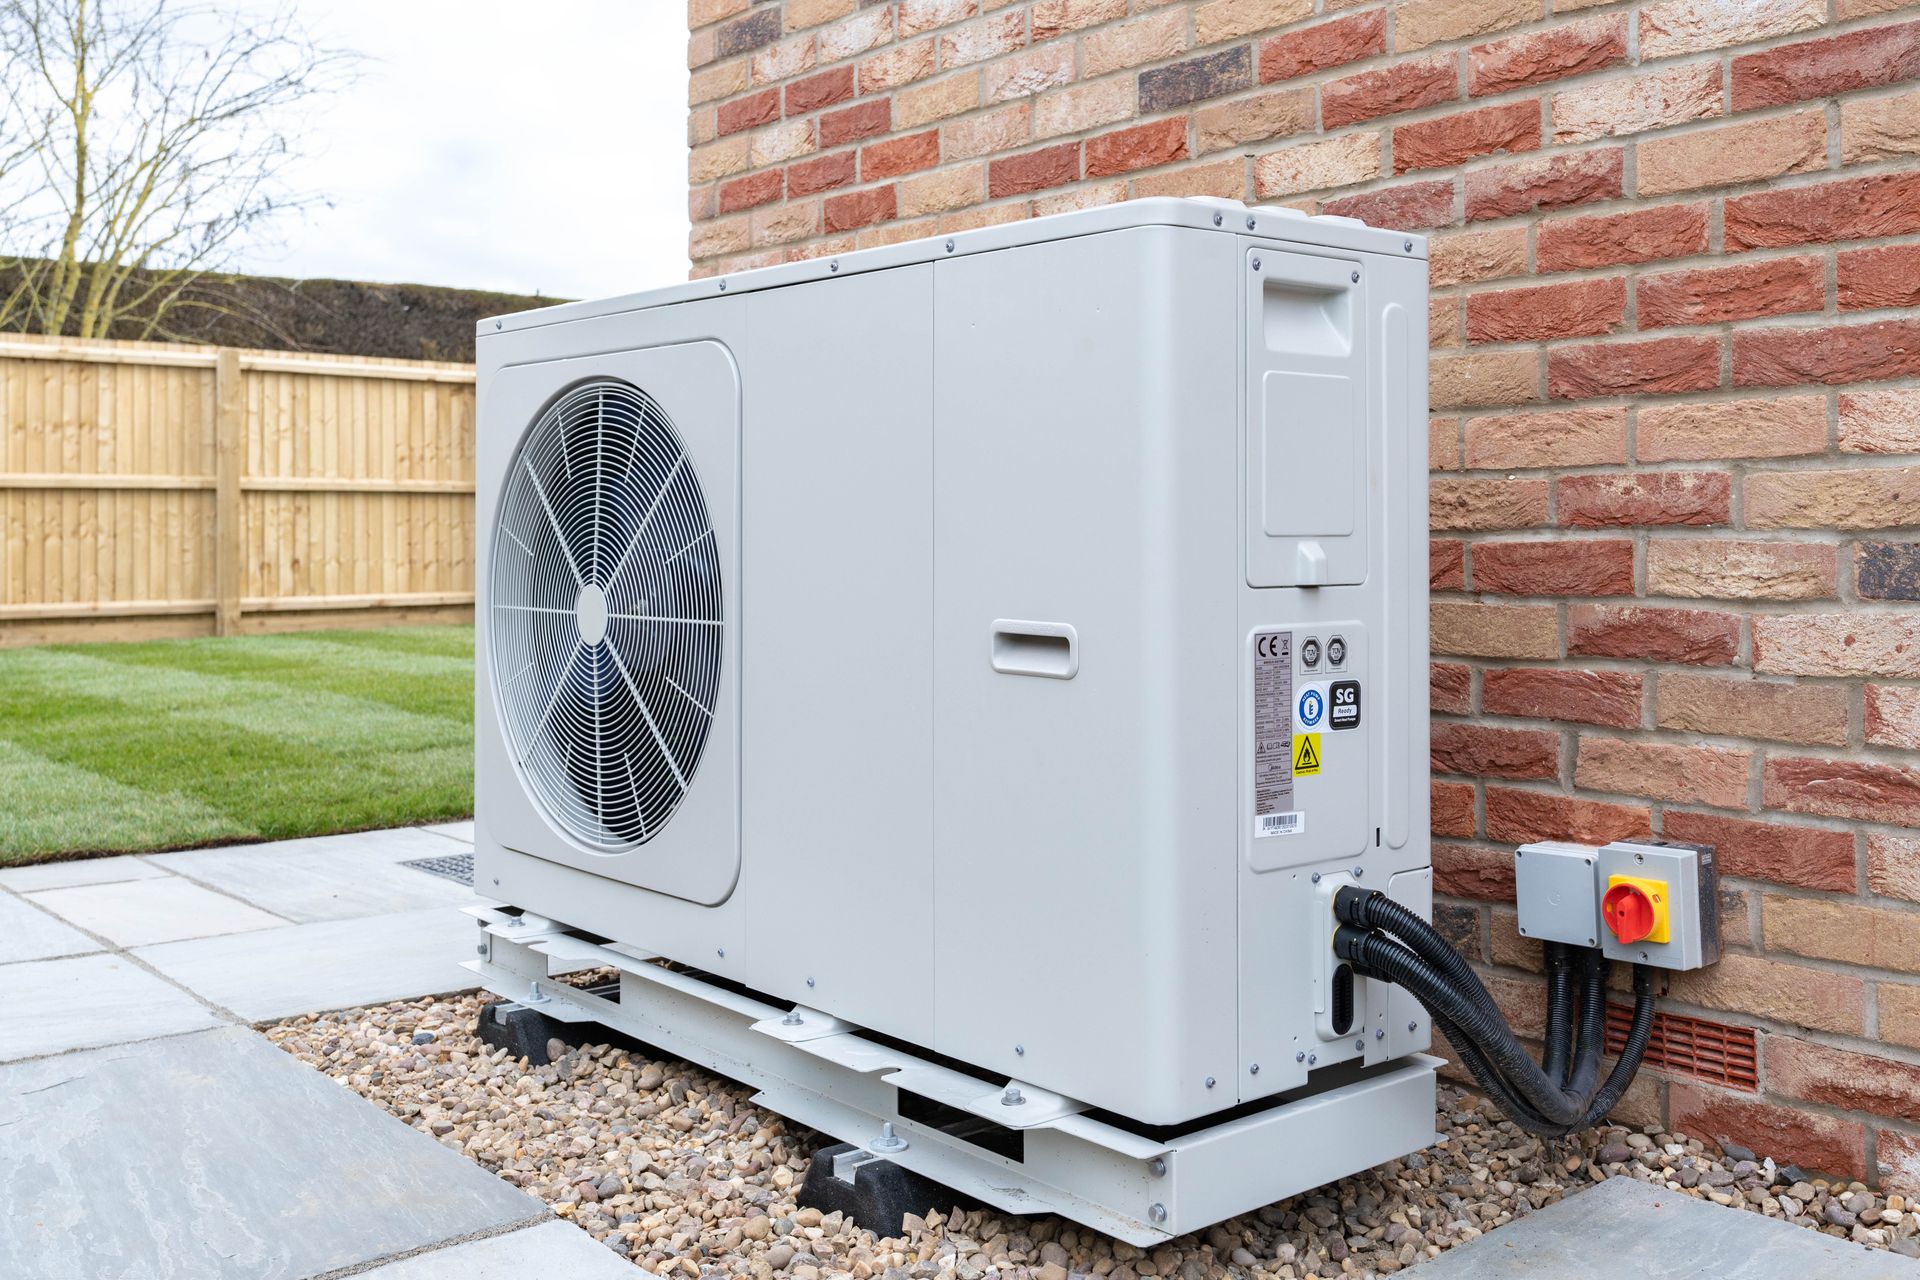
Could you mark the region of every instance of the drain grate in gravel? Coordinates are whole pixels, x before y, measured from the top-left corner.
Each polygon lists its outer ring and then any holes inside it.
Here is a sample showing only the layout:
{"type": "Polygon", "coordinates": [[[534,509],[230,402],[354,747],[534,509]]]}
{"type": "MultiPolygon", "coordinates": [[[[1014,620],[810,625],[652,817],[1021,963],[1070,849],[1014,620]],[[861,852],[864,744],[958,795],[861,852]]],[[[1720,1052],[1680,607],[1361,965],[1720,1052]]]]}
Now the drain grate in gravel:
{"type": "Polygon", "coordinates": [[[472,1028],[483,997],[471,994],[291,1019],[266,1030],[273,1042],[551,1206],[616,1252],[660,1275],[920,1280],[949,1270],[963,1280],[1170,1277],[1272,1277],[1276,1280],[1390,1274],[1614,1175],[1635,1177],[1873,1246],[1920,1257],[1920,1217],[1899,1196],[1883,1197],[1860,1185],[1802,1178],[1738,1149],[1716,1158],[1697,1139],[1614,1128],[1548,1143],[1515,1129],[1477,1097],[1443,1086],[1435,1147],[1145,1252],[1051,1216],[1023,1219],[982,1211],[932,1214],[898,1238],[882,1238],[793,1203],[810,1154],[829,1140],[748,1103],[750,1091],[674,1060],[654,1062],[608,1046],[582,1048],[537,1069],[477,1041],[472,1028]]]}

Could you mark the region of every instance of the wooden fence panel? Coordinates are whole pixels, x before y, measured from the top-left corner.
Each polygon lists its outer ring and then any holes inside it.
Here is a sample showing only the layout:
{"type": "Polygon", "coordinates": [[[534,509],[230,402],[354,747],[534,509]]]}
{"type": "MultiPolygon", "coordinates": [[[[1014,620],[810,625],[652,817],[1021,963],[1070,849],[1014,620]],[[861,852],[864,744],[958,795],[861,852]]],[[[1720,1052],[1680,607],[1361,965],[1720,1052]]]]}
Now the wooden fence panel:
{"type": "Polygon", "coordinates": [[[86,342],[11,336],[0,338],[0,645],[470,618],[473,595],[474,386],[471,366],[117,342],[86,342]]]}

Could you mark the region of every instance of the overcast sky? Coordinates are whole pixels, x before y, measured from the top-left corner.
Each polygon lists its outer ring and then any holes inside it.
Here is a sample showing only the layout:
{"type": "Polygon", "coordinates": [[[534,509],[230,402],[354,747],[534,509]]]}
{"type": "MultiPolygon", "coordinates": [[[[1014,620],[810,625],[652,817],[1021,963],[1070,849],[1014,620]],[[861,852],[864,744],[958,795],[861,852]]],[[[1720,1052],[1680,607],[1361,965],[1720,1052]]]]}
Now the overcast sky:
{"type": "Polygon", "coordinates": [[[369,55],[361,81],[310,119],[312,156],[290,174],[294,185],[325,194],[332,202],[281,228],[282,244],[255,245],[239,266],[249,272],[470,287],[578,298],[618,294],[686,278],[686,5],[676,0],[296,0],[296,12],[316,37],[369,55]]]}

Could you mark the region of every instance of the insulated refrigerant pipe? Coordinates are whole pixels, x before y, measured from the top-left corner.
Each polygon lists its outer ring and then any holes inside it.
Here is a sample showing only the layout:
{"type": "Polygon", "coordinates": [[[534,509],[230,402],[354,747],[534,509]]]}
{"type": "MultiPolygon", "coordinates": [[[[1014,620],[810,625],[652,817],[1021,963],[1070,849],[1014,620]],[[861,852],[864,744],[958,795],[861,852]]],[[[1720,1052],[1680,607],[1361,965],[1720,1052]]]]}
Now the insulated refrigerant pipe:
{"type": "Polygon", "coordinates": [[[1634,966],[1635,1007],[1625,1047],[1607,1081],[1596,1088],[1604,1037],[1607,960],[1595,949],[1548,944],[1548,1003],[1545,1063],[1536,1063],[1514,1034],[1476,974],[1455,949],[1422,918],[1379,892],[1348,886],[1337,893],[1334,907],[1342,925],[1333,938],[1335,951],[1367,975],[1399,983],[1418,998],[1459,1053],[1463,1064],[1494,1100],[1521,1128],[1554,1137],[1596,1124],[1616,1105],[1637,1071],[1650,1038],[1654,999],[1651,968],[1634,966]],[[1580,972],[1577,1040],[1572,1030],[1576,959],[1580,972]]]}

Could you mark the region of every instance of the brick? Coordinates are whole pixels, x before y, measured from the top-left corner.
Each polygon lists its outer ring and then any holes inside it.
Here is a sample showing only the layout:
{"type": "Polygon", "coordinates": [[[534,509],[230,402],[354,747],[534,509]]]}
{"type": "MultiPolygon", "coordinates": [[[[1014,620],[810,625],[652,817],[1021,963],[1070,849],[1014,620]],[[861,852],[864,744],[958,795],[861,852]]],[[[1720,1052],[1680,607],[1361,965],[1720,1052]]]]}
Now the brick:
{"type": "Polygon", "coordinates": [[[1431,663],[1430,668],[1430,705],[1433,712],[1464,715],[1471,711],[1471,670],[1463,664],[1449,663],[1431,663]]]}
{"type": "Polygon", "coordinates": [[[824,207],[824,231],[829,234],[852,230],[895,218],[897,214],[896,190],[890,185],[862,191],[827,197],[824,207]]]}
{"type": "Polygon", "coordinates": [[[1639,328],[1708,324],[1823,309],[1825,300],[1825,265],[1817,256],[1743,262],[1728,266],[1669,272],[1639,278],[1636,287],[1636,315],[1639,328]]]}
{"type": "Polygon", "coordinates": [[[1920,304],[1920,245],[1911,244],[1850,251],[1837,256],[1837,295],[1839,307],[1842,311],[1889,307],[1912,307],[1920,304]]]}
{"type": "Polygon", "coordinates": [[[907,179],[900,182],[897,189],[900,216],[912,218],[932,213],[962,208],[978,203],[985,198],[985,165],[977,162],[907,179]]]}
{"type": "Polygon", "coordinates": [[[915,172],[933,167],[939,163],[939,134],[936,128],[918,133],[895,137],[867,145],[860,150],[861,181],[869,182],[915,172]]]}
{"type": "Polygon", "coordinates": [[[1452,167],[1476,157],[1503,152],[1514,153],[1537,150],[1541,141],[1541,121],[1538,103],[1525,101],[1470,110],[1393,129],[1394,172],[1401,173],[1420,168],[1452,167]]]}
{"type": "Polygon", "coordinates": [[[1907,750],[1920,751],[1920,687],[1870,684],[1865,687],[1865,735],[1867,743],[1895,747],[1907,750]]]}
{"type": "Polygon", "coordinates": [[[1474,418],[1466,426],[1466,465],[1474,469],[1512,469],[1613,464],[1624,463],[1626,451],[1626,416],[1624,407],[1608,407],[1474,418]]]}
{"type": "Polygon", "coordinates": [[[939,232],[947,234],[1016,222],[1032,217],[1032,203],[1028,201],[1013,201],[990,206],[970,208],[943,215],[938,222],[939,232]]]}
{"type": "Polygon", "coordinates": [[[1034,137],[1039,140],[1081,132],[1130,118],[1135,114],[1136,86],[1125,78],[1113,78],[1089,84],[1072,86],[1040,95],[1033,101],[1032,110],[1034,137]]]}
{"type": "Polygon", "coordinates": [[[1312,16],[1315,6],[1312,0],[1210,0],[1193,9],[1192,17],[1195,46],[1204,46],[1276,29],[1312,16]]]}
{"type": "Polygon", "coordinates": [[[1026,145],[1031,129],[1031,104],[1017,101],[1007,106],[947,123],[943,129],[943,152],[950,161],[969,159],[1014,149],[1026,145]]]}
{"type": "Polygon", "coordinates": [[[1084,146],[1084,171],[1087,178],[1110,176],[1166,164],[1185,158],[1188,154],[1188,123],[1186,117],[1176,117],[1113,131],[1087,140],[1084,146]]]}
{"type": "Polygon", "coordinates": [[[1476,832],[1475,801],[1475,787],[1471,784],[1452,784],[1433,782],[1430,786],[1431,831],[1435,836],[1472,839],[1476,832]]]}
{"type": "Polygon", "coordinates": [[[1092,184],[1086,184],[1045,196],[1036,196],[1033,202],[1034,217],[1039,217],[1121,202],[1127,199],[1127,183],[1123,180],[1092,184]]]}
{"type": "Polygon", "coordinates": [[[1381,141],[1376,135],[1361,133],[1295,145],[1257,157],[1254,168],[1256,192],[1264,198],[1359,184],[1379,176],[1381,169],[1381,141]]]}
{"type": "Polygon", "coordinates": [[[1244,45],[1140,73],[1138,81],[1138,106],[1142,114],[1158,113],[1198,101],[1226,95],[1250,87],[1252,80],[1251,48],[1244,45]]]}
{"type": "Polygon", "coordinates": [[[768,89],[723,103],[718,107],[716,117],[717,135],[724,136],[744,131],[779,119],[781,115],[781,95],[779,89],[768,89]]]}
{"type": "MultiPolygon", "coordinates": [[[[1430,348],[1455,347],[1460,345],[1461,323],[1461,311],[1460,298],[1441,294],[1431,294],[1428,300],[1428,331],[1430,348]]],[[[1346,200],[1328,202],[1322,207],[1326,212],[1344,212],[1349,206],[1346,200]]]]}
{"type": "Polygon", "coordinates": [[[980,10],[978,0],[898,0],[895,13],[896,35],[903,38],[963,21],[976,15],[980,10]]]}
{"type": "Polygon", "coordinates": [[[1078,143],[1065,143],[1023,154],[991,160],[988,170],[989,199],[994,199],[1048,188],[1079,180],[1080,149],[1078,143]]]}
{"type": "Polygon", "coordinates": [[[751,240],[756,247],[789,244],[810,238],[819,233],[821,216],[820,203],[815,201],[799,201],[763,207],[753,213],[751,223],[751,240]]]}
{"type": "Polygon", "coordinates": [[[1879,983],[1877,987],[1880,1035],[1886,1040],[1920,1049],[1920,986],[1914,986],[1879,983]]]}
{"type": "Polygon", "coordinates": [[[1791,600],[1830,599],[1836,594],[1836,548],[1822,544],[1763,541],[1656,539],[1647,544],[1647,590],[1650,595],[1724,599],[1791,600]]]}
{"type": "Polygon", "coordinates": [[[1544,971],[1544,948],[1538,940],[1524,937],[1519,933],[1518,914],[1512,910],[1496,909],[1490,912],[1489,953],[1493,963],[1519,968],[1538,973],[1544,971]]]}
{"type": "Polygon", "coordinates": [[[1660,394],[1707,390],[1720,383],[1720,343],[1716,337],[1690,336],[1553,349],[1548,354],[1548,392],[1555,399],[1578,399],[1608,396],[1660,394]]]}
{"type": "MultiPolygon", "coordinates": [[[[1764,941],[1767,949],[1869,967],[1908,972],[1920,971],[1920,913],[1871,908],[1852,900],[1833,901],[1768,895],[1763,902],[1764,941]]],[[[1776,1086],[1776,1090],[1805,1098],[1809,1095],[1776,1086]]],[[[1916,1075],[1912,1084],[1920,1087],[1920,1068],[1908,1068],[1916,1075]]],[[[1857,1109],[1886,1110],[1879,1107],[1857,1109]]]]}
{"type": "Polygon", "coordinates": [[[1478,725],[1441,722],[1433,725],[1430,752],[1432,770],[1436,773],[1514,779],[1552,779],[1557,777],[1560,736],[1557,732],[1495,728],[1478,725]]]}
{"type": "Polygon", "coordinates": [[[1646,462],[1803,456],[1823,452],[1827,441],[1827,407],[1823,396],[1798,396],[1781,398],[1673,404],[1649,404],[1639,408],[1636,425],[1636,449],[1639,459],[1646,462]]]}
{"type": "Polygon", "coordinates": [[[786,172],[789,198],[798,198],[852,184],[856,177],[856,159],[854,151],[848,150],[822,156],[789,166],[786,172]]]}
{"type": "Polygon", "coordinates": [[[1753,621],[1754,670],[1780,674],[1826,676],[1881,676],[1902,679],[1920,679],[1920,613],[1855,612],[1756,616],[1753,621]]]}
{"type": "Polygon", "coordinates": [[[1477,657],[1538,659],[1559,657],[1556,610],[1553,606],[1507,606],[1473,602],[1434,602],[1430,607],[1431,651],[1437,655],[1477,657]]]}
{"type": "Polygon", "coordinates": [[[1854,891],[1856,878],[1853,835],[1846,832],[1668,809],[1663,816],[1663,835],[1667,838],[1713,845],[1722,875],[1760,880],[1817,891],[1848,893],[1854,891]]]}
{"type": "Polygon", "coordinates": [[[1908,601],[1920,600],[1920,543],[1863,542],[1857,546],[1854,560],[1856,593],[1864,599],[1908,601]]]}
{"type": "Polygon", "coordinates": [[[1537,400],[1538,361],[1534,351],[1513,351],[1436,355],[1429,360],[1429,399],[1432,406],[1438,408],[1506,407],[1537,400]]]}
{"type": "Polygon", "coordinates": [[[750,165],[758,167],[783,163],[816,150],[814,122],[802,118],[764,127],[750,135],[750,165]]]}
{"type": "Polygon", "coordinates": [[[1036,43],[1052,39],[1082,28],[1104,24],[1127,14],[1128,0],[1036,0],[1031,13],[1032,38],[1036,43]]]}
{"type": "Polygon", "coordinates": [[[1473,905],[1439,902],[1434,904],[1432,924],[1464,957],[1474,961],[1485,961],[1486,953],[1481,944],[1480,909],[1473,905]]]}
{"type": "Polygon", "coordinates": [[[1846,744],[1849,693],[1838,685],[1784,683],[1676,672],[1661,675],[1657,692],[1656,721],[1661,727],[1715,735],[1812,744],[1841,745],[1846,744]]]}
{"type": "Polygon", "coordinates": [[[1888,1129],[1877,1129],[1876,1134],[1876,1157],[1882,1189],[1889,1193],[1904,1193],[1910,1201],[1920,1195],[1920,1136],[1888,1129]]]}
{"type": "Polygon", "coordinates": [[[818,26],[847,16],[856,10],[856,0],[784,0],[784,26],[787,31],[797,31],[818,26]]]}
{"type": "Polygon", "coordinates": [[[1071,42],[1038,47],[988,65],[983,74],[983,85],[986,101],[993,103],[1034,95],[1071,82],[1074,78],[1074,60],[1071,42]]]}
{"type": "Polygon", "coordinates": [[[1482,709],[1486,714],[1535,718],[1627,728],[1640,725],[1643,677],[1628,672],[1521,667],[1487,670],[1482,676],[1482,709]]]}
{"type": "Polygon", "coordinates": [[[1790,173],[1816,171],[1827,167],[1826,123],[1820,111],[1807,111],[1781,118],[1729,125],[1643,141],[1638,146],[1636,186],[1642,197],[1762,181],[1790,173]]]}
{"type": "Polygon", "coordinates": [[[1662,0],[1639,10],[1640,57],[1646,60],[1758,42],[1822,25],[1826,19],[1826,0],[1771,0],[1767,3],[1754,3],[1750,0],[1662,0]]]}
{"type": "Polygon", "coordinates": [[[1090,79],[1118,70],[1167,59],[1184,52],[1187,47],[1186,14],[1179,8],[1172,9],[1090,33],[1081,39],[1083,65],[1081,75],[1090,79]]]}
{"type": "Polygon", "coordinates": [[[1624,64],[1627,59],[1627,16],[1607,15],[1572,22],[1553,28],[1474,47],[1468,54],[1468,92],[1473,97],[1490,96],[1514,89],[1624,64]]]}
{"type": "Polygon", "coordinates": [[[1624,279],[1618,277],[1476,293],[1467,299],[1467,337],[1470,342],[1538,341],[1575,336],[1593,336],[1612,332],[1625,324],[1626,289],[1624,279]]]}
{"type": "Polygon", "coordinates": [[[1747,476],[1744,489],[1745,520],[1749,528],[1823,528],[1868,529],[1920,524],[1920,467],[1843,470],[1760,472],[1747,476]]]}
{"type": "Polygon", "coordinates": [[[693,149],[689,153],[689,181],[691,185],[697,185],[745,171],[750,165],[750,143],[748,135],[738,135],[693,149]]]}
{"type": "Polygon", "coordinates": [[[1727,198],[1724,213],[1724,232],[1727,251],[1847,240],[1880,238],[1920,232],[1920,172],[1880,174],[1804,187],[1727,198]]]}
{"type": "Polygon", "coordinates": [[[1264,84],[1309,74],[1385,52],[1385,12],[1383,8],[1317,24],[1304,29],[1275,36],[1261,43],[1258,56],[1259,78],[1264,84]]]}
{"type": "Polygon", "coordinates": [[[1356,217],[1372,225],[1411,230],[1449,225],[1456,221],[1454,184],[1451,178],[1430,181],[1407,183],[1323,201],[1321,212],[1334,215],[1356,217]]]}
{"type": "Polygon", "coordinates": [[[748,69],[746,60],[742,59],[694,71],[689,78],[688,102],[693,106],[731,96],[748,88],[748,69]]]}
{"type": "Polygon", "coordinates": [[[1542,480],[1436,478],[1430,482],[1430,527],[1436,530],[1487,530],[1531,528],[1544,523],[1547,509],[1547,486],[1542,480]]]}
{"type": "Polygon", "coordinates": [[[1756,956],[1724,952],[1720,963],[1705,969],[1671,974],[1671,996],[1676,1001],[1844,1034],[1860,1035],[1864,1022],[1864,984],[1854,976],[1756,956]]]}
{"type": "Polygon", "coordinates": [[[778,6],[768,6],[729,21],[717,30],[715,40],[715,51],[718,58],[731,58],[772,44],[782,36],[782,20],[778,6]]]}
{"type": "Polygon", "coordinates": [[[1616,214],[1549,220],[1538,226],[1536,254],[1540,272],[1589,269],[1705,253],[1708,247],[1708,206],[1703,203],[1638,209],[1616,214]]]}
{"type": "MultiPolygon", "coordinates": [[[[1315,113],[1315,95],[1311,88],[1276,90],[1198,110],[1194,115],[1197,153],[1204,154],[1279,136],[1287,136],[1311,131],[1315,113]]],[[[1128,94],[1128,111],[1133,106],[1128,94]]]]}
{"type": "Polygon", "coordinates": [[[1512,902],[1515,889],[1511,852],[1507,850],[1439,843],[1432,848],[1433,884],[1436,893],[1495,902],[1512,902]]]}
{"type": "Polygon", "coordinates": [[[1429,240],[1429,273],[1431,286],[1435,288],[1526,274],[1528,270],[1527,232],[1525,228],[1514,227],[1437,236],[1429,240]]]}
{"type": "Polygon", "coordinates": [[[1243,199],[1247,193],[1243,162],[1238,156],[1204,164],[1191,164],[1135,178],[1132,185],[1134,198],[1208,196],[1232,199],[1243,199]]]}
{"type": "Polygon", "coordinates": [[[1831,96],[1862,88],[1910,81],[1920,76],[1920,22],[1876,27],[1797,43],[1735,57],[1731,66],[1731,94],[1733,109],[1738,111],[1831,96]]]}
{"type": "Polygon", "coordinates": [[[1540,540],[1519,542],[1480,542],[1474,546],[1473,587],[1478,592],[1519,595],[1586,596],[1630,595],[1634,592],[1633,543],[1627,540],[1540,540]]]}
{"type": "Polygon", "coordinates": [[[843,21],[818,31],[818,58],[821,63],[837,62],[877,47],[891,40],[893,34],[891,5],[865,9],[843,21]]]}
{"type": "Polygon", "coordinates": [[[688,11],[688,25],[690,29],[699,29],[743,11],[749,6],[749,0],[689,0],[688,11]]]}
{"type": "Polygon", "coordinates": [[[1479,35],[1540,19],[1545,11],[1541,0],[1402,0],[1396,7],[1395,28],[1395,51],[1406,52],[1441,43],[1479,35]]]}
{"type": "Polygon", "coordinates": [[[1783,1164],[1794,1163],[1819,1172],[1858,1178],[1865,1175],[1865,1127],[1857,1122],[1798,1110],[1746,1096],[1675,1080],[1669,1088],[1669,1119],[1673,1131],[1723,1142],[1736,1142],[1783,1164]]]}
{"type": "Polygon", "coordinates": [[[1466,177],[1466,215],[1469,222],[1564,207],[1599,200],[1619,198],[1623,190],[1624,149],[1612,147],[1526,159],[1469,172],[1466,177]]]}
{"type": "Polygon", "coordinates": [[[1457,98],[1457,76],[1450,55],[1438,55],[1424,58],[1399,60],[1380,70],[1363,72],[1325,83],[1320,87],[1322,128],[1329,130],[1372,118],[1415,110],[1457,98]]]}
{"type": "Polygon", "coordinates": [[[850,66],[842,66],[795,81],[785,87],[784,110],[788,116],[805,114],[840,102],[852,97],[854,93],[854,69],[850,66]]]}
{"type": "Polygon", "coordinates": [[[1552,95],[1550,107],[1554,123],[1553,142],[1576,143],[1661,129],[1722,114],[1721,71],[1717,61],[1668,66],[1642,75],[1600,79],[1552,95]]]}
{"type": "Polygon", "coordinates": [[[893,96],[893,122],[896,129],[911,129],[966,113],[981,104],[980,76],[973,71],[905,88],[893,96]]]}
{"type": "Polygon", "coordinates": [[[1838,445],[1842,452],[1869,454],[1896,454],[1920,452],[1920,392],[1912,389],[1843,393],[1838,399],[1838,445]]]}
{"type": "Polygon", "coordinates": [[[1432,418],[1429,422],[1429,471],[1460,470],[1463,464],[1458,418],[1432,418]]]}
{"type": "Polygon", "coordinates": [[[1554,483],[1559,523],[1569,527],[1634,527],[1725,524],[1730,518],[1730,479],[1724,472],[1654,472],[1648,473],[1564,476],[1554,483]]]}
{"type": "Polygon", "coordinates": [[[1767,807],[1833,817],[1920,827],[1920,769],[1871,762],[1770,757],[1764,766],[1764,794],[1767,807]]]}
{"type": "Polygon", "coordinates": [[[939,64],[942,69],[965,67],[1020,50],[1026,46],[1026,13],[1016,9],[991,16],[983,20],[939,36],[939,64]]]}
{"type": "Polygon", "coordinates": [[[1567,652],[1569,656],[1614,658],[1713,666],[1731,665],[1739,651],[1739,619],[1735,614],[1677,609],[1575,604],[1567,609],[1567,652]]]}
{"type": "Polygon", "coordinates": [[[689,255],[696,260],[744,250],[750,247],[750,220],[745,216],[698,224],[691,229],[689,240],[689,255]]]}
{"type": "Polygon", "coordinates": [[[1513,844],[1555,839],[1594,844],[1647,836],[1651,831],[1649,811],[1644,807],[1571,797],[1560,794],[1487,785],[1485,800],[1485,820],[1487,839],[1513,844]]]}
{"type": "Polygon", "coordinates": [[[1920,837],[1868,832],[1866,837],[1867,855],[1867,880],[1869,891],[1878,896],[1896,898],[1912,902],[1920,902],[1920,837]]]}
{"type": "Polygon", "coordinates": [[[1900,159],[1920,152],[1920,89],[1877,99],[1849,99],[1842,104],[1840,111],[1841,158],[1844,164],[1853,165],[1888,159],[1900,159]]]}
{"type": "Polygon", "coordinates": [[[864,58],[859,65],[857,79],[859,93],[866,95],[893,89],[931,76],[937,68],[936,42],[932,37],[911,43],[894,45],[864,58]]]}
{"type": "Polygon", "coordinates": [[[842,109],[824,114],[818,118],[818,134],[820,147],[827,148],[889,132],[892,127],[891,100],[882,98],[859,103],[842,109]]]}
{"type": "Polygon", "coordinates": [[[1655,799],[1728,808],[1745,808],[1751,752],[1702,747],[1666,745],[1621,738],[1598,738],[1583,734],[1578,744],[1574,780],[1582,789],[1643,796],[1655,799]]]}
{"type": "Polygon", "coordinates": [[[772,45],[752,54],[750,60],[750,75],[754,84],[773,84],[780,81],[793,79],[817,65],[817,41],[813,35],[801,35],[772,45]]]}
{"type": "Polygon", "coordinates": [[[1464,542],[1453,539],[1433,539],[1429,545],[1429,586],[1432,591],[1464,589],[1464,542]]]}
{"type": "Polygon", "coordinates": [[[782,199],[784,190],[784,172],[778,168],[722,182],[717,190],[717,211],[721,214],[728,214],[782,199]]]}

